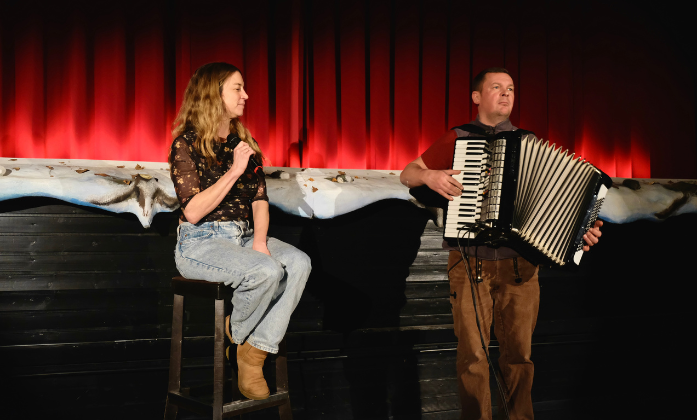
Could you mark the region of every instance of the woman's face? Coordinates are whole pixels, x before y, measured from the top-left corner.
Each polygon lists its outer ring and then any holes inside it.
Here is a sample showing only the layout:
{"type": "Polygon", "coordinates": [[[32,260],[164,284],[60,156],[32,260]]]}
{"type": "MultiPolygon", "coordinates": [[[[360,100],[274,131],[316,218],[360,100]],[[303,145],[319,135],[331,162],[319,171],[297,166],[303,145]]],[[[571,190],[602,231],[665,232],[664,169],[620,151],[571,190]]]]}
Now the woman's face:
{"type": "Polygon", "coordinates": [[[244,111],[245,101],[249,98],[244,89],[244,84],[242,76],[239,72],[235,72],[228,77],[223,83],[221,96],[226,110],[230,118],[236,118],[242,116],[244,111]]]}

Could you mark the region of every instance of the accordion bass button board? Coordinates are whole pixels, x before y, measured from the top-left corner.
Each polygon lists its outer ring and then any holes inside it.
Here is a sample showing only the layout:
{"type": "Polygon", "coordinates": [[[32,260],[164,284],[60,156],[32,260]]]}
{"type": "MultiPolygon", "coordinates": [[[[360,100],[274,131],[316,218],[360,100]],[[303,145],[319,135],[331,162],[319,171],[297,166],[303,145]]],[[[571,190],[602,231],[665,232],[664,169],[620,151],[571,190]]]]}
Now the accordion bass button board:
{"type": "Polygon", "coordinates": [[[595,221],[607,191],[613,185],[610,177],[586,161],[534,136],[521,136],[513,132],[502,132],[494,138],[476,137],[465,137],[456,139],[453,168],[462,172],[453,176],[463,187],[463,194],[448,203],[444,224],[444,238],[452,246],[509,246],[534,263],[553,265],[579,264],[583,251],[583,235],[595,221]]]}

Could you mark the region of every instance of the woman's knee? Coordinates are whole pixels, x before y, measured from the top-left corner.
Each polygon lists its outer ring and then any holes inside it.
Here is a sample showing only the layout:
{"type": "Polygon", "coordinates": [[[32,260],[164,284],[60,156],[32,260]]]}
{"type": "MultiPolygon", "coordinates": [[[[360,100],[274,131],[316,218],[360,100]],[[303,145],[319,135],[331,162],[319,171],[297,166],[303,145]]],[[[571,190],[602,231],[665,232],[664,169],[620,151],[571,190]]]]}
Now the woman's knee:
{"type": "Polygon", "coordinates": [[[281,262],[283,265],[288,266],[296,263],[302,266],[310,268],[310,259],[305,252],[290,244],[271,238],[270,241],[275,241],[268,244],[273,257],[281,262]]]}
{"type": "Polygon", "coordinates": [[[306,253],[297,249],[293,256],[285,265],[289,279],[293,279],[294,282],[300,285],[304,285],[309,277],[311,270],[311,260],[306,253]]]}
{"type": "Polygon", "coordinates": [[[268,288],[275,289],[284,276],[284,269],[279,262],[271,258],[266,258],[262,261],[258,262],[258,264],[250,270],[246,276],[246,281],[250,287],[256,288],[264,285],[268,288]]]}
{"type": "Polygon", "coordinates": [[[311,265],[311,260],[309,256],[304,252],[300,250],[296,250],[298,251],[296,258],[296,263],[298,266],[300,271],[307,273],[311,271],[312,266],[311,265]]]}
{"type": "Polygon", "coordinates": [[[284,269],[282,265],[277,261],[271,258],[265,264],[261,265],[260,270],[262,276],[268,279],[276,284],[284,277],[284,269]]]}

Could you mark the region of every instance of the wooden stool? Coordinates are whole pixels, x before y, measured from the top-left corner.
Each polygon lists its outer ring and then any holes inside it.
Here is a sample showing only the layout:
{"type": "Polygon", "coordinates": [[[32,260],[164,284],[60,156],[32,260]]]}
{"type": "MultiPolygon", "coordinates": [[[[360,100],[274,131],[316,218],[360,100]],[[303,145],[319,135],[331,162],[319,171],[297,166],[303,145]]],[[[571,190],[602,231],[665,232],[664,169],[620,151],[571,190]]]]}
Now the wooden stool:
{"type": "MultiPolygon", "coordinates": [[[[171,284],[174,293],[169,382],[164,419],[175,420],[179,407],[217,419],[241,414],[279,405],[279,412],[281,420],[291,420],[292,416],[288,390],[286,343],[284,339],[280,344],[276,360],[276,391],[264,400],[253,400],[243,399],[223,404],[225,359],[224,348],[224,340],[228,340],[225,331],[224,299],[230,299],[233,291],[222,283],[186,279],[182,277],[173,277],[171,284]],[[213,392],[213,403],[210,404],[190,396],[188,388],[181,388],[180,381],[181,376],[183,316],[184,296],[196,296],[215,299],[214,371],[213,392]]],[[[232,387],[237,390],[237,374],[232,368],[232,387]]],[[[236,357],[233,348],[230,357],[236,357]]]]}

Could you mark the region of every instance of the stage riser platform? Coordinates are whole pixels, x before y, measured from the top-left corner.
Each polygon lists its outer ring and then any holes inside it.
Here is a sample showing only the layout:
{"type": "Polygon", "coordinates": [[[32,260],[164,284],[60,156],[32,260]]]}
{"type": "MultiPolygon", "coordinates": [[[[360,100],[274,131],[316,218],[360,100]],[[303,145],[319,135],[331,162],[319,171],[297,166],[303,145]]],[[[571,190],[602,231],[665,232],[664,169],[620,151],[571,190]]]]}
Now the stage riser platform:
{"type": "MultiPolygon", "coordinates": [[[[177,273],[173,259],[177,219],[171,214],[158,214],[151,228],[145,230],[132,214],[115,214],[44,198],[24,198],[0,202],[0,367],[3,372],[2,394],[9,403],[2,418],[37,418],[60,410],[74,418],[94,418],[97,409],[109,412],[98,418],[160,418],[166,393],[173,295],[168,282],[177,273]]],[[[291,400],[295,419],[457,419],[459,415],[455,368],[456,347],[446,272],[447,253],[441,250],[441,234],[424,211],[402,200],[386,200],[332,220],[304,219],[286,215],[273,209],[270,235],[300,247],[312,257],[313,272],[301,301],[290,322],[288,337],[291,400]]],[[[695,327],[695,215],[684,215],[660,223],[638,222],[626,225],[605,224],[603,239],[576,272],[541,270],[541,312],[532,342],[536,373],[533,396],[537,418],[611,418],[622,413],[652,413],[662,409],[662,402],[695,391],[689,379],[675,374],[671,364],[674,346],[664,355],[660,350],[695,327]],[[650,356],[655,362],[654,372],[649,372],[650,356]],[[618,409],[603,409],[613,403],[618,409]]],[[[210,380],[213,337],[213,302],[193,298],[185,303],[184,379],[196,384],[210,380]]],[[[686,404],[679,400],[659,413],[681,413],[686,404]]],[[[247,418],[278,418],[275,410],[247,415],[247,418]]],[[[490,351],[498,357],[497,341],[490,342],[490,351]]],[[[498,410],[498,397],[492,384],[494,410],[498,410]]]]}

